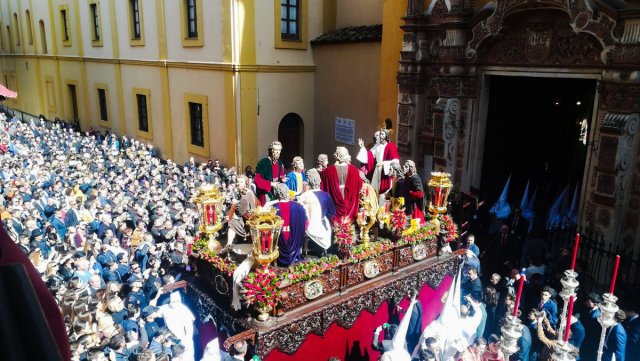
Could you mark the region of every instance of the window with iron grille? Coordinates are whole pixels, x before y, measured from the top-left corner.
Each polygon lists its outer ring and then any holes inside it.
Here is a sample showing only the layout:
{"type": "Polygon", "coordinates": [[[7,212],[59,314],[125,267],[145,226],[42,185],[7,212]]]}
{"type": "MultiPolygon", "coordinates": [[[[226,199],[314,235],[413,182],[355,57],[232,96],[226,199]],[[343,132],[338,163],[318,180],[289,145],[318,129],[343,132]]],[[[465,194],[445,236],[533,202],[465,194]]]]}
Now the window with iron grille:
{"type": "Polygon", "coordinates": [[[107,101],[106,94],[106,90],[104,89],[98,89],[98,96],[100,112],[100,119],[103,121],[108,121],[107,101]]]}
{"type": "Polygon", "coordinates": [[[93,40],[96,41],[100,40],[100,27],[99,16],[96,2],[89,5],[91,6],[90,7],[91,15],[93,22],[93,40]]]}
{"type": "Polygon", "coordinates": [[[69,36],[68,21],[67,14],[67,10],[63,9],[59,11],[61,12],[61,14],[63,29],[63,37],[64,41],[68,41],[70,40],[69,36]]]}
{"type": "Polygon", "coordinates": [[[142,94],[136,94],[137,103],[138,115],[139,130],[141,131],[148,132],[149,130],[148,118],[147,99],[146,95],[142,94]]]}
{"type": "Polygon", "coordinates": [[[300,7],[300,0],[281,0],[281,38],[287,40],[300,40],[300,31],[299,27],[300,21],[299,17],[300,13],[299,11],[300,7]]]}
{"type": "Polygon", "coordinates": [[[198,25],[196,0],[185,0],[186,7],[187,25],[187,38],[198,38],[198,25]]]}
{"type": "Polygon", "coordinates": [[[189,108],[191,139],[191,144],[202,147],[204,146],[204,139],[203,116],[202,111],[203,107],[201,103],[189,102],[189,108]]]}
{"type": "Polygon", "coordinates": [[[139,0],[131,0],[131,29],[131,33],[132,39],[137,40],[141,39],[141,28],[140,13],[139,0]]]}

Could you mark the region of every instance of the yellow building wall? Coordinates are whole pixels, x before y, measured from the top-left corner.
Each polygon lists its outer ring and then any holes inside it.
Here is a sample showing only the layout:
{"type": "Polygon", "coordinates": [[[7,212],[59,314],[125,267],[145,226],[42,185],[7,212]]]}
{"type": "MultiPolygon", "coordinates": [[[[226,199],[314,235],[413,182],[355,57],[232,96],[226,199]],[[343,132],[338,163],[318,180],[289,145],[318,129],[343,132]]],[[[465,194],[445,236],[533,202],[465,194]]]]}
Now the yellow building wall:
{"type": "Polygon", "coordinates": [[[179,162],[184,162],[191,156],[201,161],[217,158],[224,162],[228,159],[227,142],[234,139],[227,139],[226,112],[225,101],[224,72],[187,69],[169,69],[169,79],[171,94],[171,124],[174,143],[173,147],[174,159],[179,162]],[[207,96],[208,100],[209,141],[210,157],[204,157],[197,154],[190,153],[187,146],[190,141],[187,131],[187,123],[189,119],[189,115],[185,113],[184,99],[185,94],[194,94],[207,96]]]}
{"type": "MultiPolygon", "coordinates": [[[[113,27],[112,25],[117,17],[114,18],[111,12],[111,1],[107,0],[96,0],[98,5],[100,22],[100,40],[99,44],[93,43],[93,21],[90,10],[89,1],[84,0],[79,3],[81,28],[84,34],[83,41],[84,56],[88,58],[111,58],[115,57],[114,48],[114,36],[124,31],[113,27]]],[[[119,4],[124,2],[115,1],[113,5],[119,4]]]]}
{"type": "MultiPolygon", "coordinates": [[[[88,89],[86,99],[89,111],[89,116],[91,126],[95,129],[102,130],[109,129],[110,133],[123,134],[124,130],[121,126],[118,107],[118,103],[116,77],[116,72],[113,64],[91,63],[85,63],[86,68],[88,89]],[[106,85],[107,95],[107,111],[108,121],[101,120],[98,98],[98,88],[106,85]]],[[[61,64],[63,75],[66,67],[70,72],[74,67],[69,64],[61,64]]]]}
{"type": "MultiPolygon", "coordinates": [[[[344,0],[342,1],[337,1],[337,6],[336,27],[340,28],[355,26],[382,24],[383,16],[383,2],[387,2],[382,0],[344,0]]],[[[397,0],[396,0],[393,2],[402,2],[397,0]]]]}
{"type": "Polygon", "coordinates": [[[222,3],[231,0],[210,0],[202,1],[202,12],[206,19],[202,22],[203,29],[203,33],[198,35],[203,39],[203,46],[184,47],[182,43],[183,36],[181,31],[182,27],[181,14],[181,7],[185,1],[167,0],[147,0],[150,1],[163,1],[165,8],[165,21],[167,25],[167,32],[166,32],[168,52],[168,59],[178,59],[186,61],[211,62],[223,63],[223,25],[227,23],[223,18],[222,3]]]}
{"type": "Polygon", "coordinates": [[[163,112],[163,98],[161,76],[160,72],[164,70],[159,67],[125,65],[121,67],[122,81],[123,105],[126,131],[124,132],[128,137],[138,139],[146,143],[151,143],[160,150],[161,154],[168,154],[166,146],[166,137],[171,135],[164,131],[164,125],[165,117],[170,115],[163,112]],[[134,88],[149,89],[149,95],[150,107],[147,111],[150,119],[149,127],[151,131],[151,139],[139,136],[138,111],[137,105],[134,93],[134,88]]]}
{"type": "Polygon", "coordinates": [[[400,53],[402,46],[403,32],[400,27],[403,23],[402,17],[406,15],[407,1],[385,0],[383,8],[383,32],[380,56],[379,91],[378,104],[379,103],[377,121],[378,125],[382,125],[385,119],[391,119],[393,123],[393,129],[397,129],[398,84],[396,79],[400,58],[400,53]]]}
{"type": "MultiPolygon", "coordinates": [[[[315,81],[313,73],[258,73],[257,78],[257,85],[258,93],[256,97],[258,101],[259,113],[257,117],[257,154],[259,159],[266,155],[266,150],[271,142],[278,139],[278,128],[281,120],[289,113],[296,113],[302,118],[304,126],[304,153],[299,155],[303,157],[308,168],[313,165],[314,147],[313,133],[314,127],[314,85],[315,81]]],[[[251,163],[244,164],[254,167],[258,159],[251,163]]]]}
{"type": "Polygon", "coordinates": [[[274,1],[270,0],[264,0],[260,1],[255,1],[255,46],[256,60],[257,64],[270,65],[313,65],[314,61],[312,52],[308,42],[322,34],[322,19],[321,15],[323,10],[321,1],[306,0],[308,8],[308,15],[306,20],[301,16],[301,21],[307,21],[307,33],[304,37],[306,41],[306,49],[286,49],[276,48],[275,39],[275,35],[274,12],[280,13],[280,7],[274,5],[274,1]]]}
{"type": "Polygon", "coordinates": [[[314,55],[316,60],[315,125],[314,133],[315,145],[315,153],[326,153],[331,157],[335,150],[336,146],[346,146],[354,160],[357,153],[357,138],[363,138],[366,143],[370,142],[376,127],[376,118],[378,110],[379,79],[371,75],[378,74],[381,66],[380,59],[381,43],[357,43],[336,45],[314,46],[314,55]],[[354,146],[334,142],[335,117],[353,119],[356,123],[354,146]]]}
{"type": "Polygon", "coordinates": [[[130,13],[130,1],[114,1],[115,24],[117,24],[118,48],[120,58],[129,59],[157,59],[158,53],[157,23],[156,10],[156,0],[139,0],[141,15],[141,31],[142,45],[132,45],[130,29],[131,20],[130,13]]]}

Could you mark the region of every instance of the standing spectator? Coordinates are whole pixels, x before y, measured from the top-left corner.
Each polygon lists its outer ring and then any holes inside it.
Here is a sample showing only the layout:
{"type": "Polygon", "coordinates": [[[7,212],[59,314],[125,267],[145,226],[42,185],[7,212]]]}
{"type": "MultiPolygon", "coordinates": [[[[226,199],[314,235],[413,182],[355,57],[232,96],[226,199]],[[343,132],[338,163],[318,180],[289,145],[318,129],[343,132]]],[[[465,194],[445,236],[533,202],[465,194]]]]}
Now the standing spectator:
{"type": "Polygon", "coordinates": [[[637,303],[631,301],[626,311],[626,318],[623,323],[627,336],[626,353],[626,360],[630,361],[634,359],[633,357],[640,357],[640,319],[637,308],[637,303]]]}
{"type": "Polygon", "coordinates": [[[475,236],[472,234],[470,234],[467,239],[467,248],[471,251],[477,256],[475,257],[480,257],[480,251],[479,247],[475,244],[475,236]]]}
{"type": "Polygon", "coordinates": [[[471,268],[468,272],[468,280],[462,285],[461,294],[463,300],[465,296],[470,295],[477,300],[482,300],[482,294],[483,292],[482,283],[479,278],[477,269],[471,268]]]}
{"type": "Polygon", "coordinates": [[[557,306],[555,302],[550,298],[553,292],[551,288],[546,285],[540,293],[540,300],[538,304],[538,311],[544,311],[552,327],[556,328],[558,321],[558,315],[557,306]]]}
{"type": "MultiPolygon", "coordinates": [[[[605,343],[602,357],[602,361],[613,361],[615,356],[615,361],[625,361],[626,351],[627,335],[622,323],[626,318],[626,313],[622,310],[618,310],[615,316],[615,324],[611,326],[606,330],[605,343]]],[[[636,359],[639,355],[635,355],[636,359]]]]}
{"type": "Polygon", "coordinates": [[[598,306],[598,304],[603,301],[600,295],[593,293],[589,293],[584,303],[588,313],[583,318],[583,325],[585,329],[585,337],[583,346],[580,350],[580,357],[582,361],[595,361],[597,358],[597,353],[601,332],[601,326],[597,319],[601,315],[601,311],[598,306]]]}

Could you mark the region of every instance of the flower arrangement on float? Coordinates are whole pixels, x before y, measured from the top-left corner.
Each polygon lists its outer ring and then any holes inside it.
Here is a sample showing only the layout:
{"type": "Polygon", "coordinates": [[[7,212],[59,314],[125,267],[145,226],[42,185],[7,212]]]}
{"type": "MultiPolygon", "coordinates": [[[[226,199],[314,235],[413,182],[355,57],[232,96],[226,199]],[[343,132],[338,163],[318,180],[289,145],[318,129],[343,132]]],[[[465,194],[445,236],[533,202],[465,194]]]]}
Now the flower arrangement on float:
{"type": "Polygon", "coordinates": [[[364,244],[358,245],[352,248],[352,253],[350,261],[353,263],[355,263],[370,259],[378,256],[394,247],[394,244],[390,240],[386,239],[381,239],[376,242],[370,242],[368,246],[364,244]]]}
{"type": "Polygon", "coordinates": [[[334,223],[333,228],[334,242],[337,246],[338,250],[343,256],[344,258],[348,258],[351,254],[351,250],[356,240],[356,233],[355,226],[348,217],[344,217],[334,223]]]}
{"type": "Polygon", "coordinates": [[[397,209],[392,212],[389,219],[389,223],[388,227],[390,231],[394,236],[399,237],[403,234],[402,233],[406,228],[408,224],[407,219],[408,218],[403,209],[397,209]]]}
{"type": "Polygon", "coordinates": [[[227,260],[217,255],[216,251],[209,248],[209,241],[205,234],[203,237],[197,236],[191,248],[194,255],[196,255],[200,258],[210,263],[214,267],[218,269],[221,272],[231,277],[237,268],[236,264],[227,260]]]}
{"type": "Polygon", "coordinates": [[[446,214],[443,214],[438,216],[441,226],[446,232],[446,237],[445,241],[449,243],[455,241],[459,237],[457,225],[454,222],[452,217],[446,214]]]}
{"type": "Polygon", "coordinates": [[[278,284],[278,277],[275,271],[266,265],[261,265],[253,272],[248,275],[244,283],[245,295],[246,300],[249,305],[255,304],[258,309],[263,308],[273,309],[279,301],[281,296],[278,284]]]}
{"type": "Polygon", "coordinates": [[[279,286],[281,287],[307,281],[317,277],[326,272],[334,269],[340,265],[341,263],[340,259],[335,255],[331,255],[316,260],[298,263],[290,267],[286,272],[281,275],[279,286]]]}

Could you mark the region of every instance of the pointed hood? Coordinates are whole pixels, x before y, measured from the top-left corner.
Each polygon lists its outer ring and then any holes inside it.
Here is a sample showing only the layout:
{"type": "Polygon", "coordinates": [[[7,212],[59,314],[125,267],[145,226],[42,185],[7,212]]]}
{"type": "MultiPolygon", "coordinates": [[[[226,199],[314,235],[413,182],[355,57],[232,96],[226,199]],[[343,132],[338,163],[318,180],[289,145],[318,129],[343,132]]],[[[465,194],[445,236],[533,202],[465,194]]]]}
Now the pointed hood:
{"type": "Polygon", "coordinates": [[[525,188],[521,203],[520,202],[520,207],[523,211],[528,205],[529,199],[529,190],[530,180],[528,180],[525,188]]]}
{"type": "Polygon", "coordinates": [[[580,183],[577,183],[574,190],[573,197],[572,199],[570,208],[567,214],[567,217],[570,224],[577,224],[577,217],[579,201],[580,196],[579,193],[580,189],[579,187],[580,183]]]}
{"type": "Polygon", "coordinates": [[[493,206],[491,207],[490,212],[491,214],[495,214],[497,219],[504,219],[508,218],[511,213],[511,208],[507,200],[510,183],[511,176],[510,174],[507,181],[499,198],[493,206]]]}
{"type": "Polygon", "coordinates": [[[561,226],[562,222],[562,216],[561,209],[566,197],[568,192],[569,186],[567,185],[564,189],[559,195],[554,202],[552,206],[549,210],[547,218],[547,228],[551,228],[561,226]]]}

